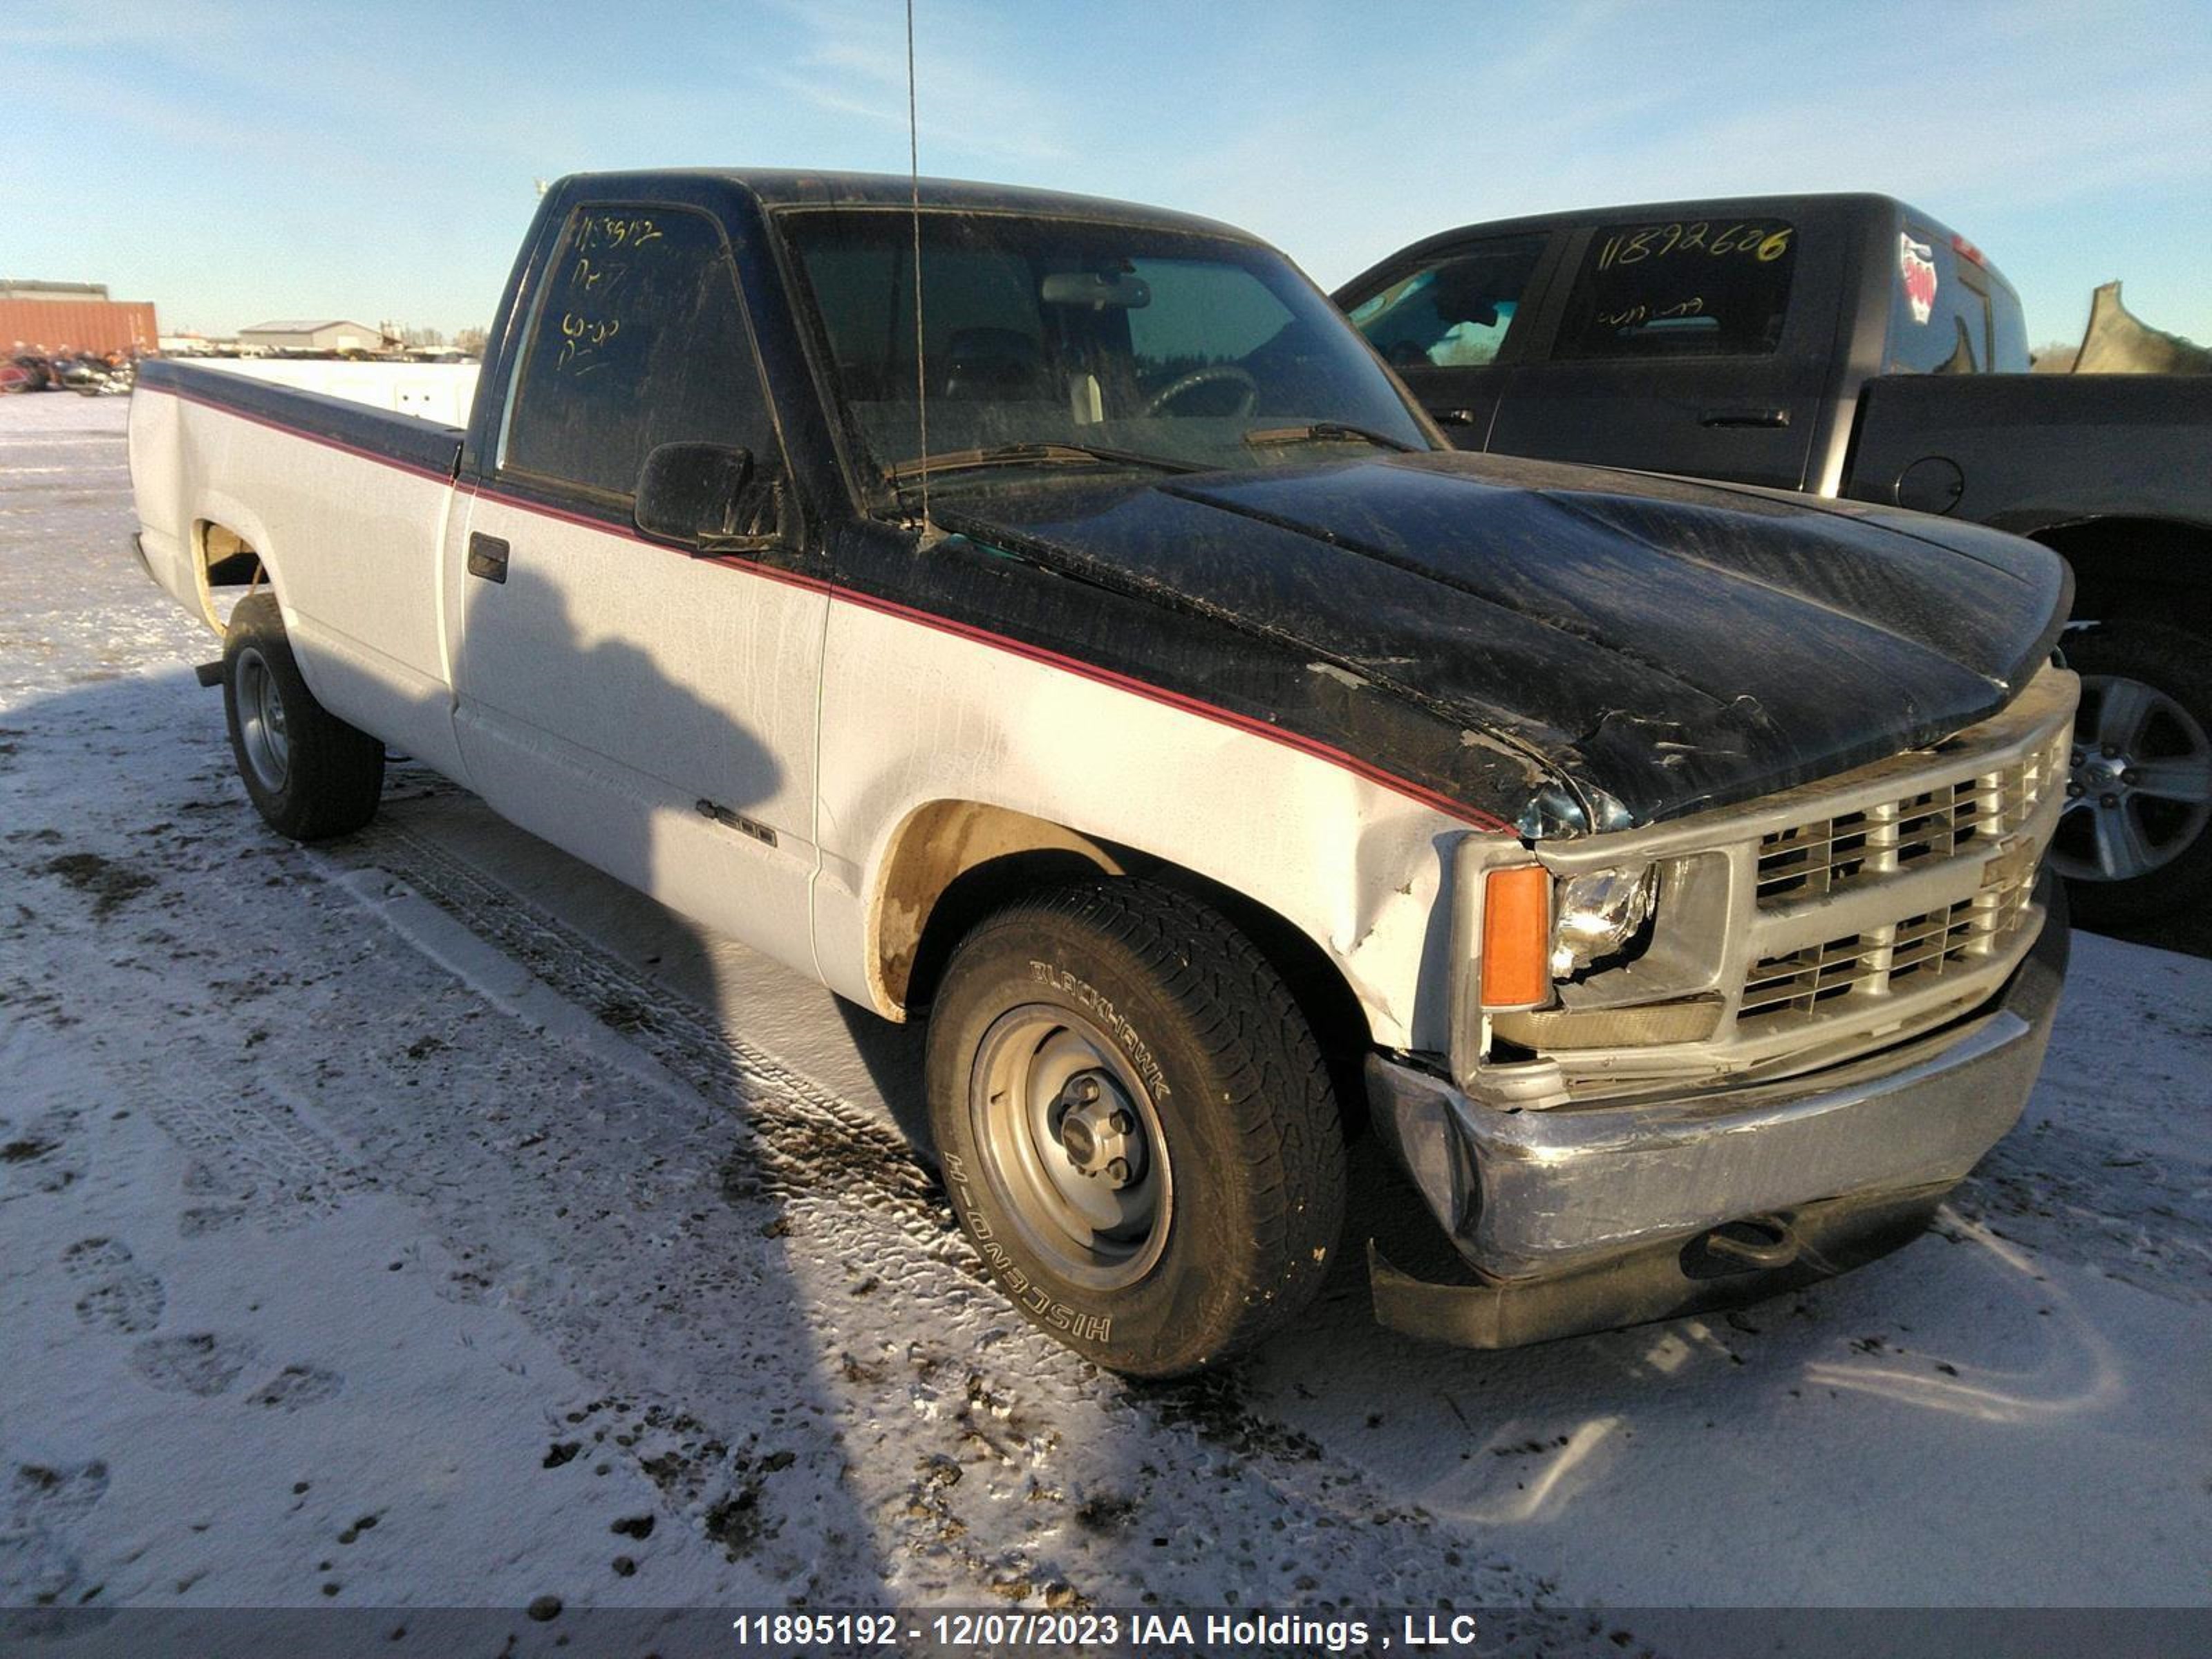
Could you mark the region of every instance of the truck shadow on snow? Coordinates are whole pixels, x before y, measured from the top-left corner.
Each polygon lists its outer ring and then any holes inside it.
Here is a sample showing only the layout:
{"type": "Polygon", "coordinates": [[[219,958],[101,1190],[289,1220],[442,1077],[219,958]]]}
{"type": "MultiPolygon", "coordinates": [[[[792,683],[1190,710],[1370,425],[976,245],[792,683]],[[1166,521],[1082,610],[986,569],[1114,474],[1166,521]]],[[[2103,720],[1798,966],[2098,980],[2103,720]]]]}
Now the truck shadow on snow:
{"type": "MultiPolygon", "coordinates": [[[[437,1295],[510,1307],[554,1344],[574,1376],[548,1382],[542,1451],[514,1481],[568,1487],[582,1530],[603,1534],[605,1582],[556,1586],[571,1606],[665,1601],[672,1571],[691,1595],[734,1605],[862,1600],[892,1575],[851,1478],[840,1346],[810,1315],[838,1291],[812,1241],[823,1217],[789,1139],[734,1110],[773,1079],[708,1069],[679,1039],[692,1006],[579,946],[579,929],[526,903],[413,826],[466,797],[418,767],[393,767],[380,819],[362,835],[306,849],[274,836],[254,815],[230,762],[217,695],[197,691],[182,669],[121,678],[104,668],[0,719],[0,1030],[36,1021],[100,1077],[159,1080],[147,1097],[114,1094],[161,1122],[196,1160],[165,1243],[220,1274],[224,1243],[241,1228],[311,1225],[357,1193],[392,1193],[414,1206],[455,1267],[437,1295]],[[279,1148],[307,1135],[338,1148],[349,1177],[298,1189],[281,1163],[251,1181],[195,1127],[210,1115],[256,1128],[279,1148]],[[659,1489],[661,1508],[615,1500],[597,1474],[627,1462],[659,1489]],[[491,969],[442,945],[441,915],[492,946],[491,969]]],[[[82,1148],[46,1102],[0,1099],[0,1197],[65,1203],[84,1190],[82,1148]]],[[[696,929],[671,926],[658,945],[672,973],[712,974],[696,929]]],[[[403,1501],[418,1449],[434,1462],[441,1431],[434,1413],[390,1459],[403,1501]]],[[[644,874],[657,853],[650,824],[602,849],[644,874]]],[[[543,862],[577,894],[605,895],[598,875],[549,848],[543,862]]],[[[573,653],[575,672],[640,672],[598,645],[573,653]]],[[[237,1425],[239,1457],[257,1460],[251,1418],[237,1425]]]]}

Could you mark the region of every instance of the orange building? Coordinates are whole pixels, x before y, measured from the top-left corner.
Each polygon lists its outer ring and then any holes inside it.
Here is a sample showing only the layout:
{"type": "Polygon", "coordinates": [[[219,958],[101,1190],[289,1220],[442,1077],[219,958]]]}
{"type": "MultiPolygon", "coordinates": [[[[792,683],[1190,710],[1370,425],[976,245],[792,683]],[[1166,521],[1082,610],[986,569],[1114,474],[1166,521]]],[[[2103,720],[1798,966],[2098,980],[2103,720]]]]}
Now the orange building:
{"type": "Polygon", "coordinates": [[[66,348],[77,351],[152,353],[157,347],[158,328],[153,304],[112,301],[103,284],[0,281],[0,356],[12,356],[21,351],[52,353],[66,348]]]}

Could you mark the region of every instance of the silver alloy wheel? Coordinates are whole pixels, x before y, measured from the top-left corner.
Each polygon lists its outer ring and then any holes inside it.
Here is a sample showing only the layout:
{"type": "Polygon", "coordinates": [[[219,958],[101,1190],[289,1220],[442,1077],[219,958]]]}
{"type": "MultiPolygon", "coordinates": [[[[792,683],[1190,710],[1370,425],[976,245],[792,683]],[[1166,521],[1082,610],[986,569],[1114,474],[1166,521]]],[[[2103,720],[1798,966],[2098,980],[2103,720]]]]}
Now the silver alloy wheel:
{"type": "Polygon", "coordinates": [[[1173,1218],[1172,1173],[1152,1096],[1110,1040],[1081,1015],[1048,1004],[1027,1004],[1006,1012],[986,1031],[970,1070],[969,1111],[985,1181],[1029,1248],[1070,1282],[1103,1291],[1139,1282],[1160,1259],[1173,1218]]]}
{"type": "Polygon", "coordinates": [[[239,651],[235,665],[235,691],[241,746],[257,781],[272,793],[283,791],[289,779],[289,748],[283,699],[273,672],[259,650],[249,647],[239,651]]]}
{"type": "Polygon", "coordinates": [[[2053,866],[2069,879],[2114,882],[2139,878],[2165,866],[2193,845],[2212,818],[2212,739],[2189,710],[2153,684],[2125,677],[2086,674],[2082,678],[2082,715],[2076,722],[2065,807],[2051,857],[2053,866]]]}

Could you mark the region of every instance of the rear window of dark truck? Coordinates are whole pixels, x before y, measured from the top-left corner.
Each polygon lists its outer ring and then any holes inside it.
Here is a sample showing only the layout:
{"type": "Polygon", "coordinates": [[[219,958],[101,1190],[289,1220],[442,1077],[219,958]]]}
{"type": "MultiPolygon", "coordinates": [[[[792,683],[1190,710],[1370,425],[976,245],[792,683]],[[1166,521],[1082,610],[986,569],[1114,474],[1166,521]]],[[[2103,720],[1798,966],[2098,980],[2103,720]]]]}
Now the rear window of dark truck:
{"type": "Polygon", "coordinates": [[[1786,317],[1796,262],[1796,227],[1784,221],[1715,219],[1601,225],[1593,233],[1575,278],[1552,356],[1559,361],[1766,356],[1777,350],[1786,317]]]}
{"type": "Polygon", "coordinates": [[[2002,278],[1961,250],[1956,240],[1941,230],[1908,223],[1899,232],[1891,281],[1892,305],[1886,370],[1892,373],[2026,372],[2030,367],[2025,319],[2017,297],[2002,278]]]}

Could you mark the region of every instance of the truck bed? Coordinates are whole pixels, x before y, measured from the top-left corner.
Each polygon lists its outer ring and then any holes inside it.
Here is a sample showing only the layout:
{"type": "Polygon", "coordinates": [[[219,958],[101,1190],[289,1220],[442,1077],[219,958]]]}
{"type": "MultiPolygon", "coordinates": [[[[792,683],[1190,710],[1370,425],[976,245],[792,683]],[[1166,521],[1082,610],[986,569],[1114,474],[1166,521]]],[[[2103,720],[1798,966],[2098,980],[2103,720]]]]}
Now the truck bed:
{"type": "MultiPolygon", "coordinates": [[[[137,386],[294,434],[434,473],[450,481],[455,473],[462,437],[461,420],[435,421],[370,399],[374,383],[361,366],[335,362],[200,365],[155,359],[141,366],[137,386]]],[[[396,401],[400,386],[395,380],[384,387],[396,401]]]]}
{"type": "Polygon", "coordinates": [[[1846,492],[1857,500],[1907,505],[2025,534],[2076,520],[2117,515],[2201,523],[2208,514],[2207,476],[2212,474],[2212,376],[2124,374],[1988,374],[1981,375],[1888,375],[1869,380],[1861,392],[1846,492]],[[1959,492],[1950,503],[1909,499],[1913,483],[1925,489],[1929,468],[1955,468],[1941,477],[1959,492]],[[1916,466],[1922,471],[1900,494],[1899,481],[1916,466]]]}
{"type": "Polygon", "coordinates": [[[218,357],[192,366],[263,382],[327,395],[373,408],[412,416],[444,426],[465,427],[479,372],[476,363],[442,364],[287,358],[240,359],[218,357]]]}
{"type": "Polygon", "coordinates": [[[310,690],[332,713],[437,763],[456,761],[451,725],[452,675],[440,613],[441,559],[463,439],[459,428],[231,370],[156,361],[142,368],[131,416],[131,453],[143,558],[155,581],[220,632],[222,586],[257,580],[274,588],[310,690]]]}

